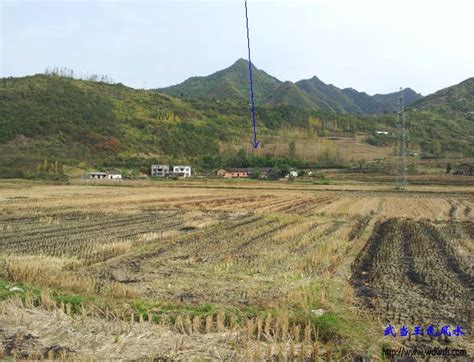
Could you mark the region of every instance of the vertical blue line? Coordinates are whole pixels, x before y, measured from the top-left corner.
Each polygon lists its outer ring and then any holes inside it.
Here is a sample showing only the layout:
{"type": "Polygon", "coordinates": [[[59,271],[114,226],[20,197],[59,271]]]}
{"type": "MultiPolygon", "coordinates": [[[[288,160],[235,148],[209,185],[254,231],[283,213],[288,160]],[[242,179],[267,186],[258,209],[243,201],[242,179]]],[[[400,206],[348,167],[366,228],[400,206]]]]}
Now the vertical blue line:
{"type": "Polygon", "coordinates": [[[248,49],[249,69],[250,85],[250,96],[252,111],[252,118],[253,124],[254,138],[253,143],[254,149],[258,147],[259,142],[257,142],[257,133],[255,116],[254,95],[253,88],[252,65],[250,51],[250,43],[249,32],[248,17],[247,0],[245,0],[245,4],[246,26],[247,33],[248,49]]]}

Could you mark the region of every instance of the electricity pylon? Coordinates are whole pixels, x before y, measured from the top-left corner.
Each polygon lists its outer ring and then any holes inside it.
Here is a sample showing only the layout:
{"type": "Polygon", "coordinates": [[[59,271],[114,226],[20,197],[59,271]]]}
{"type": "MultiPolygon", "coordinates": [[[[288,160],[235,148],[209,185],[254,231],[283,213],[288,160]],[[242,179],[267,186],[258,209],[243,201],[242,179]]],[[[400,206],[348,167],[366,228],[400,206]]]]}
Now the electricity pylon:
{"type": "Polygon", "coordinates": [[[407,183],[407,171],[406,148],[406,122],[404,106],[404,97],[403,88],[400,88],[399,106],[398,117],[398,124],[397,151],[397,160],[398,164],[397,175],[397,189],[401,190],[406,191],[407,183]]]}

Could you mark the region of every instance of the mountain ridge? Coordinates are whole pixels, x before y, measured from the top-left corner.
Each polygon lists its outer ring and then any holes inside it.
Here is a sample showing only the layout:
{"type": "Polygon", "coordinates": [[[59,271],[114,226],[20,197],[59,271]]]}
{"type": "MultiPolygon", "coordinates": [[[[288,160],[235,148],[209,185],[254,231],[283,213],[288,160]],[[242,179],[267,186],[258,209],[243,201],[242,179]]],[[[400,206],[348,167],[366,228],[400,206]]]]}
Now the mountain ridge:
{"type": "MultiPolygon", "coordinates": [[[[32,76],[0,79],[0,177],[33,177],[40,164],[47,160],[71,167],[87,168],[92,167],[117,167],[148,172],[150,163],[172,162],[187,162],[202,168],[215,168],[223,165],[234,156],[235,149],[221,147],[221,145],[241,144],[253,132],[249,101],[244,94],[242,103],[201,99],[184,99],[155,91],[134,89],[120,84],[82,80],[52,74],[38,74],[32,76]]],[[[323,100],[315,107],[313,98],[291,82],[276,83],[270,80],[267,84],[274,89],[266,103],[255,108],[259,137],[276,139],[283,143],[289,141],[280,133],[290,129],[307,130],[302,133],[321,137],[340,132],[367,135],[369,144],[384,145],[373,133],[381,129],[396,132],[398,125],[397,112],[378,115],[345,114],[328,111],[331,107],[323,100]]],[[[437,92],[407,108],[408,142],[410,148],[419,149],[421,157],[440,157],[445,153],[454,157],[474,155],[474,91],[474,77],[437,92]]],[[[241,92],[230,79],[222,86],[240,96],[241,92]]],[[[350,103],[350,97],[332,87],[327,86],[350,103]]],[[[393,93],[395,101],[399,94],[393,93]]]]}
{"type": "MultiPolygon", "coordinates": [[[[279,100],[283,104],[287,104],[307,110],[321,110],[351,114],[378,114],[396,111],[398,104],[398,98],[399,92],[384,94],[369,95],[351,88],[339,88],[332,84],[326,84],[316,76],[295,82],[287,81],[282,81],[262,70],[252,64],[252,69],[254,84],[254,94],[256,105],[276,105],[279,100]]],[[[230,66],[206,76],[194,76],[187,79],[183,82],[172,86],[156,89],[157,91],[177,97],[190,99],[194,98],[221,101],[247,102],[249,98],[249,81],[248,77],[249,65],[247,60],[240,58],[230,66]]],[[[405,104],[408,106],[424,97],[410,88],[405,88],[405,104]]]]}

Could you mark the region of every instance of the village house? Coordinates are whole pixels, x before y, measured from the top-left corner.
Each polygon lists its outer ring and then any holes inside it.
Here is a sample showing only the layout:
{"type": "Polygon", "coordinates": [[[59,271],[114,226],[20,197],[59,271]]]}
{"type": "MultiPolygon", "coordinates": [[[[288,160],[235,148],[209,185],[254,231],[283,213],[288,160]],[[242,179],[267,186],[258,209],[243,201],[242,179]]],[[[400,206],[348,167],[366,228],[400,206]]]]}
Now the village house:
{"type": "Polygon", "coordinates": [[[84,178],[91,179],[117,180],[121,180],[123,176],[119,173],[115,172],[89,172],[85,173],[84,178]]]}
{"type": "Polygon", "coordinates": [[[273,169],[269,167],[263,167],[261,168],[233,168],[221,169],[217,171],[217,176],[228,178],[246,178],[251,177],[253,173],[257,173],[258,172],[261,178],[265,178],[269,175],[267,174],[273,169]]]}
{"type": "Polygon", "coordinates": [[[387,131],[376,130],[375,133],[378,135],[387,135],[390,133],[387,131]]]}
{"type": "Polygon", "coordinates": [[[470,164],[467,163],[463,163],[454,170],[453,174],[456,175],[474,175],[474,166],[470,164]]]}
{"type": "Polygon", "coordinates": [[[154,177],[168,177],[172,176],[181,177],[191,177],[191,166],[185,166],[181,165],[170,167],[172,166],[166,165],[151,165],[151,176],[154,177]]]}
{"type": "Polygon", "coordinates": [[[191,167],[189,166],[174,166],[173,169],[173,173],[175,176],[182,177],[191,177],[191,167]]]}
{"type": "Polygon", "coordinates": [[[246,178],[250,176],[250,169],[248,168],[229,168],[227,169],[220,169],[217,173],[217,175],[226,178],[246,178]]]}
{"type": "Polygon", "coordinates": [[[156,177],[164,177],[168,175],[170,170],[168,165],[151,165],[151,176],[156,177]]]}

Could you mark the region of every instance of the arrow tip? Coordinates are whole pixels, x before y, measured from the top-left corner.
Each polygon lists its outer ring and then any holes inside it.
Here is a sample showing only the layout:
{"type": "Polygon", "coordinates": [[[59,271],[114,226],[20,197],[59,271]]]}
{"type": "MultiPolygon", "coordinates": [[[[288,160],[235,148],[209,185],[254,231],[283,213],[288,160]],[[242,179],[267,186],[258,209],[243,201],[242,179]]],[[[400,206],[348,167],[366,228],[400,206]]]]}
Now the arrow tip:
{"type": "Polygon", "coordinates": [[[251,143],[255,150],[256,149],[259,147],[260,143],[260,141],[255,141],[257,140],[251,142],[251,143]]]}

